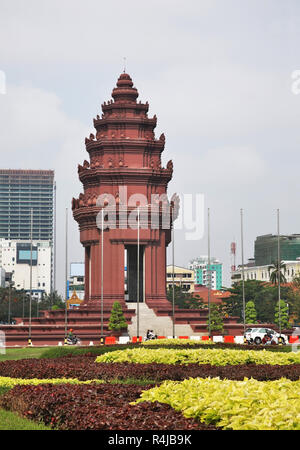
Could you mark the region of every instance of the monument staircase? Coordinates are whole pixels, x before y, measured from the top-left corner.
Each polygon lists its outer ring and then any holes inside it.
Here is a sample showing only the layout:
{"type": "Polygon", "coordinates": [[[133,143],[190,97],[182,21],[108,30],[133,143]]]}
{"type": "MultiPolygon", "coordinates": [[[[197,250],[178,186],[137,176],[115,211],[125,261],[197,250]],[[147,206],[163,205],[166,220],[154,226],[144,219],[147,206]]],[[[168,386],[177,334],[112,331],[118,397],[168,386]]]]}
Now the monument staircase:
{"type": "MultiPolygon", "coordinates": [[[[67,310],[67,322],[66,317],[65,310],[45,311],[40,311],[39,317],[32,317],[31,322],[31,341],[34,346],[40,346],[57,345],[61,342],[63,345],[65,336],[65,331],[67,328],[67,333],[71,328],[74,333],[81,341],[82,345],[89,345],[92,341],[94,345],[100,344],[101,328],[101,308],[89,308],[84,305],[74,309],[67,310]]],[[[30,329],[29,319],[16,318],[16,325],[0,325],[0,331],[5,333],[6,346],[12,347],[15,346],[24,346],[28,344],[29,329],[30,329]]],[[[108,303],[103,305],[103,334],[108,336],[112,334],[108,327],[112,304],[108,303]]],[[[122,306],[123,313],[128,324],[131,324],[132,318],[135,314],[135,310],[129,307],[124,303],[122,306]]]]}
{"type": "MultiPolygon", "coordinates": [[[[65,310],[41,311],[39,317],[31,317],[31,337],[32,345],[39,346],[59,345],[64,343],[65,331],[72,329],[75,335],[79,337],[83,345],[99,345],[101,333],[101,311],[100,304],[96,307],[90,308],[86,303],[77,308],[68,310],[66,319],[65,310]]],[[[144,337],[148,329],[153,329],[158,336],[173,336],[173,314],[171,302],[166,301],[157,303],[139,302],[139,335],[144,337]]],[[[175,307],[175,336],[197,336],[207,335],[208,309],[182,309],[175,307]]],[[[16,325],[0,325],[0,331],[5,332],[6,347],[27,346],[29,334],[29,319],[16,318],[16,325]]],[[[128,327],[128,332],[123,333],[131,338],[137,335],[137,303],[127,303],[123,302],[122,308],[128,327]]],[[[224,319],[224,334],[233,335],[243,335],[243,326],[237,322],[237,317],[229,317],[224,319]]],[[[103,332],[105,336],[113,335],[108,326],[112,304],[107,302],[103,306],[103,332]]]]}

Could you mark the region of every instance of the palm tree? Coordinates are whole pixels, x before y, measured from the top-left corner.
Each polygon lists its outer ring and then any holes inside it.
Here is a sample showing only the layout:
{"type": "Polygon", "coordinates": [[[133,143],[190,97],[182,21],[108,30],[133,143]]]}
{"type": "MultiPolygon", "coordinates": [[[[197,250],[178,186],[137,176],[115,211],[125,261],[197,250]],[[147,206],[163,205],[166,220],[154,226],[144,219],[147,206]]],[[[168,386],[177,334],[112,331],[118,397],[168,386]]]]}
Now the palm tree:
{"type": "Polygon", "coordinates": [[[281,260],[279,264],[278,265],[278,260],[277,262],[273,262],[268,268],[270,282],[276,285],[278,282],[278,272],[280,275],[280,284],[282,283],[286,283],[287,280],[286,279],[285,274],[286,270],[286,266],[281,260]],[[283,270],[283,274],[282,272],[283,270]]]}
{"type": "Polygon", "coordinates": [[[300,275],[298,274],[296,274],[293,278],[292,282],[295,287],[298,288],[300,287],[300,275]]]}

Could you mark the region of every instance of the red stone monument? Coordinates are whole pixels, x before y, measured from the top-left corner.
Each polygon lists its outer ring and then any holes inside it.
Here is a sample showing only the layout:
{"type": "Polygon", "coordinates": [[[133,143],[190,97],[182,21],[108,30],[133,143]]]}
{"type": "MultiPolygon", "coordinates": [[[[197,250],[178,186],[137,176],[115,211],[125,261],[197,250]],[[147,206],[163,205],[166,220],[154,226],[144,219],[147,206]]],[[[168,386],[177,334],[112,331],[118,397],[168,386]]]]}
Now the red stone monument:
{"type": "Polygon", "coordinates": [[[74,219],[79,223],[80,240],[85,249],[85,306],[99,308],[101,296],[102,281],[101,256],[101,231],[99,225],[101,218],[101,209],[104,208],[106,221],[103,239],[103,301],[107,306],[116,301],[125,304],[124,284],[125,280],[125,269],[127,265],[128,302],[137,302],[137,287],[139,283],[139,301],[147,303],[149,307],[166,304],[171,305],[166,299],[166,246],[170,243],[171,208],[177,201],[170,203],[166,195],[168,182],[172,179],[173,165],[169,160],[166,168],[162,167],[161,157],[165,144],[165,138],[163,134],[157,140],[154,133],[157,121],[156,116],[148,118],[148,102],[142,103],[137,101],[139,94],[128,74],[122,72],[112,93],[113,99],[102,105],[102,115],[94,120],[95,134],[91,134],[85,141],[86,149],[89,155],[89,161],[85,160],[82,165],[78,165],[79,178],[83,185],[83,192],[77,200],[73,198],[72,205],[74,219]],[[137,219],[138,213],[140,220],[139,241],[140,251],[137,252],[137,219]],[[110,214],[113,220],[113,226],[108,226],[110,214]],[[137,262],[139,252],[139,278],[137,274],[137,262]]]}
{"type": "MultiPolygon", "coordinates": [[[[68,311],[67,318],[68,328],[72,328],[83,344],[87,345],[92,341],[99,342],[101,321],[104,333],[109,335],[108,324],[113,302],[117,301],[121,303],[127,323],[132,325],[136,315],[135,307],[130,308],[130,303],[142,302],[152,317],[148,326],[155,329],[155,319],[165,317],[169,327],[164,331],[171,335],[173,318],[172,307],[166,296],[166,249],[171,239],[171,227],[178,214],[179,202],[176,195],[169,200],[167,196],[167,186],[172,177],[173,165],[171,160],[162,168],[161,156],[165,145],[164,133],[157,140],[154,133],[157,119],[148,117],[148,103],[137,102],[138,92],[128,74],[122,72],[112,93],[113,99],[102,105],[102,115],[94,118],[95,135],[91,133],[85,142],[89,158],[78,167],[79,178],[84,188],[78,199],[72,198],[73,215],[79,226],[81,242],[85,249],[85,300],[79,307],[68,311]],[[103,315],[100,313],[103,299],[103,315]]],[[[32,345],[56,345],[65,339],[65,310],[41,311],[39,317],[32,319],[32,345]]],[[[175,309],[176,334],[180,335],[184,328],[190,334],[207,334],[207,310],[175,309]]],[[[0,325],[0,331],[4,331],[7,345],[27,345],[29,323],[28,319],[16,318],[18,325],[0,325]]],[[[224,327],[228,334],[241,334],[243,325],[235,323],[237,318],[226,318],[224,327]]]]}

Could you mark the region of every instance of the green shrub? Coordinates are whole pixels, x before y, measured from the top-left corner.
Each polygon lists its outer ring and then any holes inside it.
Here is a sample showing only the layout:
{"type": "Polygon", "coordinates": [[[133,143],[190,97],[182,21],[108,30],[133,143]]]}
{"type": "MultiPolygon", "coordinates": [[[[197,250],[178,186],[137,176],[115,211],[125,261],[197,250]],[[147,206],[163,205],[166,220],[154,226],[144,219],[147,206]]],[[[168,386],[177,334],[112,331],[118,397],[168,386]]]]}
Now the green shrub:
{"type": "Polygon", "coordinates": [[[111,312],[111,315],[109,320],[108,329],[114,331],[126,330],[128,326],[125,317],[123,313],[121,304],[118,302],[114,302],[113,305],[111,312]]]}
{"type": "Polygon", "coordinates": [[[100,383],[104,383],[104,381],[99,379],[83,381],[79,380],[75,378],[65,378],[43,379],[39,379],[35,378],[29,379],[18,378],[6,377],[0,377],[0,389],[9,389],[15,386],[20,385],[34,385],[34,386],[42,384],[81,384],[100,383]]]}
{"type": "Polygon", "coordinates": [[[173,338],[175,339],[155,339],[143,342],[141,345],[147,347],[166,347],[171,346],[186,347],[203,346],[207,346],[216,345],[213,341],[209,340],[203,340],[205,341],[198,340],[173,338]]]}
{"type": "Polygon", "coordinates": [[[106,353],[96,358],[96,362],[113,362],[124,363],[124,362],[145,364],[152,363],[175,364],[192,364],[190,363],[202,364],[221,365],[219,366],[242,364],[277,364],[281,365],[292,364],[296,364],[300,363],[300,352],[280,353],[275,353],[264,350],[257,351],[253,350],[240,350],[218,349],[214,348],[210,349],[165,349],[167,348],[152,349],[140,347],[140,348],[120,350],[106,353]]]}
{"type": "Polygon", "coordinates": [[[198,419],[199,421],[216,425],[225,429],[242,430],[300,430],[300,381],[291,381],[284,378],[274,381],[259,381],[247,378],[243,381],[223,380],[216,378],[191,378],[181,382],[167,381],[157,387],[142,392],[141,398],[132,404],[156,401],[170,405],[177,411],[181,411],[185,417],[198,419]]]}

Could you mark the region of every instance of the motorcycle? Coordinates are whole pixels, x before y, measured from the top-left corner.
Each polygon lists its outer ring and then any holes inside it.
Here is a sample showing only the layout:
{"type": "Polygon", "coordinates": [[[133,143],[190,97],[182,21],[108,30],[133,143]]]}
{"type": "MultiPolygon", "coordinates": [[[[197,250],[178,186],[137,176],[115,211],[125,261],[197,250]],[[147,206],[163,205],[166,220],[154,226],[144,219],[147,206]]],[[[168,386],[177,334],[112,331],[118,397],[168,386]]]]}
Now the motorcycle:
{"type": "Polygon", "coordinates": [[[147,334],[144,340],[146,341],[150,340],[154,340],[157,339],[157,335],[156,335],[153,333],[147,333],[147,334]]]}
{"type": "Polygon", "coordinates": [[[75,336],[70,337],[68,336],[66,340],[67,345],[80,345],[81,343],[80,339],[75,336]]]}

